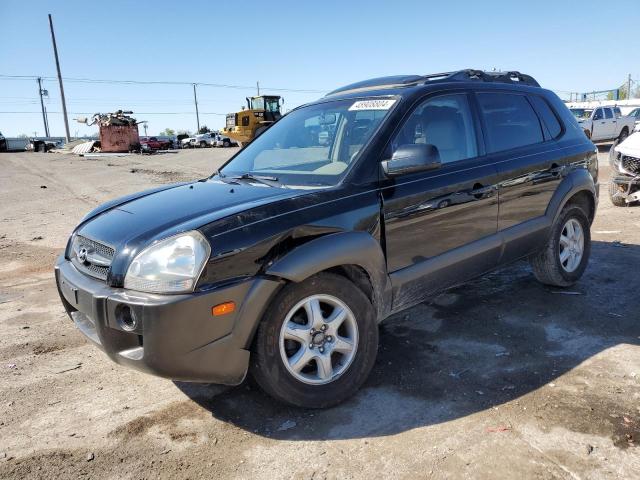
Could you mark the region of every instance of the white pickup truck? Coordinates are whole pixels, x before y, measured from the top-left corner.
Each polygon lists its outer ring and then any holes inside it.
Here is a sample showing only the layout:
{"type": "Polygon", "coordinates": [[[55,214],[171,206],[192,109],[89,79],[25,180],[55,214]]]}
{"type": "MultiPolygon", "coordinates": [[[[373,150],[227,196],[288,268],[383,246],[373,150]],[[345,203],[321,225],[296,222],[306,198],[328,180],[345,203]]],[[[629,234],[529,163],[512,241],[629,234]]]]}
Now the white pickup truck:
{"type": "Polygon", "coordinates": [[[593,141],[602,141],[618,139],[621,142],[634,130],[634,119],[626,116],[622,116],[619,107],[611,106],[601,106],[593,108],[569,108],[575,117],[587,136],[593,141]]]}

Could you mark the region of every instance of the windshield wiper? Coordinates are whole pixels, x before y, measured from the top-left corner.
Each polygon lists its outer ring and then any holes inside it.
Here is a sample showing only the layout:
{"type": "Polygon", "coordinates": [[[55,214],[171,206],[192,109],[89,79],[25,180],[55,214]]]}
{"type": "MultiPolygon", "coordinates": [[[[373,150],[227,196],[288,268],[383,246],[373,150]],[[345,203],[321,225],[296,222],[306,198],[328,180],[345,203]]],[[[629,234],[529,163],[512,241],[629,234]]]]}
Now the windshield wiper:
{"type": "Polygon", "coordinates": [[[238,176],[234,176],[228,177],[234,180],[244,180],[253,181],[267,185],[271,187],[286,187],[279,182],[277,177],[256,175],[251,173],[245,173],[238,176]]]}

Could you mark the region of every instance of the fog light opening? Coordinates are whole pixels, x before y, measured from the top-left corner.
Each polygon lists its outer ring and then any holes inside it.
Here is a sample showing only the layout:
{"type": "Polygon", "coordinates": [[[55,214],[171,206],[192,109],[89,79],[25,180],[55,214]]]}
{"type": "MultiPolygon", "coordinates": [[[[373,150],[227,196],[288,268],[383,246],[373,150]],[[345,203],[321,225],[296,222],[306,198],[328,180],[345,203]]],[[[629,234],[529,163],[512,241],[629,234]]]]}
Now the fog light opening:
{"type": "Polygon", "coordinates": [[[138,322],[132,309],[128,305],[124,305],[120,307],[119,312],[117,316],[119,323],[123,330],[128,331],[133,331],[138,327],[138,322]]]}

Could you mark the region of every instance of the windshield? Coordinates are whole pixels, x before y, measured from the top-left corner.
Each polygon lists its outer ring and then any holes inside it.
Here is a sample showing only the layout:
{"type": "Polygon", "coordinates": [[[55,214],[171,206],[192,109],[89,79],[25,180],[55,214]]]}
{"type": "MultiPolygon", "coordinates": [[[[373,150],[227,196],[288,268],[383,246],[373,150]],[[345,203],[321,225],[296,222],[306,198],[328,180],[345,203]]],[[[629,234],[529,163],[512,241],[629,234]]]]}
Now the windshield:
{"type": "Polygon", "coordinates": [[[280,183],[285,184],[305,186],[330,186],[338,183],[372,136],[395,102],[395,99],[378,99],[374,100],[343,100],[308,106],[295,110],[288,114],[248,145],[235,157],[220,170],[224,176],[239,176],[248,173],[257,176],[266,176],[277,178],[280,183]]]}
{"type": "Polygon", "coordinates": [[[262,97],[256,97],[251,99],[251,109],[257,110],[261,110],[264,109],[264,98],[262,97]]]}
{"type": "Polygon", "coordinates": [[[569,110],[571,111],[571,112],[576,118],[581,119],[589,119],[593,111],[593,109],[573,108],[569,110]]]}

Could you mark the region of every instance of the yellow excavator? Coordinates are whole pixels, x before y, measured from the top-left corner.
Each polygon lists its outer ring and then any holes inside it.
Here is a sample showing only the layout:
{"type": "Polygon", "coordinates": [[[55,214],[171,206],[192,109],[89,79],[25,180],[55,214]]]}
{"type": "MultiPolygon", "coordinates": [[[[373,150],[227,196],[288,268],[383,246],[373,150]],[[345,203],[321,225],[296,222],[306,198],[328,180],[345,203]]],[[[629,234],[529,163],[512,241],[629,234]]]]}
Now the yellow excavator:
{"type": "Polygon", "coordinates": [[[264,96],[246,97],[247,109],[244,109],[239,112],[227,114],[226,119],[226,124],[221,133],[235,140],[242,146],[250,142],[259,135],[282,116],[280,108],[283,103],[283,99],[279,96],[264,96]]]}

